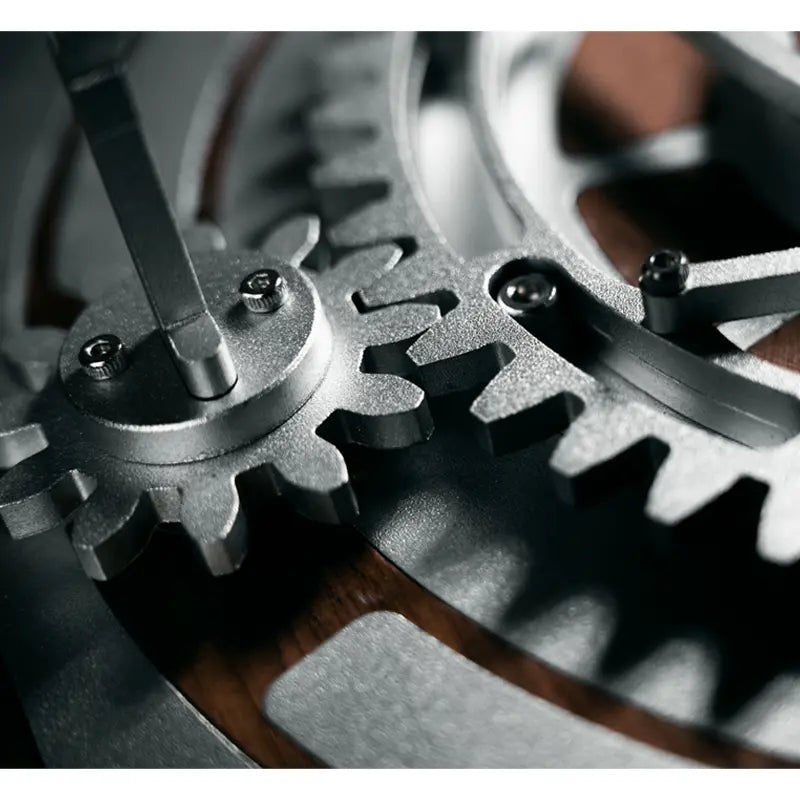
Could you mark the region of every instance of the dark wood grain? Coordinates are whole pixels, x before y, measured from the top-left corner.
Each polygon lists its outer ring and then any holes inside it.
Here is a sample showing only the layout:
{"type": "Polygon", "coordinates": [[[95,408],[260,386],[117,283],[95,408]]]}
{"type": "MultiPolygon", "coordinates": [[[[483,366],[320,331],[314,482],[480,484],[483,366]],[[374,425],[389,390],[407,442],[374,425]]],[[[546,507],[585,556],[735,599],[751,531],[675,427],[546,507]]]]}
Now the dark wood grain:
{"type": "Polygon", "coordinates": [[[263,766],[308,767],[314,762],[260,716],[260,703],[268,686],[282,673],[355,618],[374,610],[396,611],[455,650],[512,683],[563,708],[653,746],[719,766],[780,766],[779,760],[716,740],[709,736],[674,725],[571,678],[511,647],[432,595],[390,564],[352,529],[318,525],[302,520],[279,503],[255,511],[253,548],[239,574],[216,580],[186,566],[188,553],[183,543],[164,537],[126,573],[106,587],[112,607],[163,671],[172,677],[191,701],[263,766]]]}

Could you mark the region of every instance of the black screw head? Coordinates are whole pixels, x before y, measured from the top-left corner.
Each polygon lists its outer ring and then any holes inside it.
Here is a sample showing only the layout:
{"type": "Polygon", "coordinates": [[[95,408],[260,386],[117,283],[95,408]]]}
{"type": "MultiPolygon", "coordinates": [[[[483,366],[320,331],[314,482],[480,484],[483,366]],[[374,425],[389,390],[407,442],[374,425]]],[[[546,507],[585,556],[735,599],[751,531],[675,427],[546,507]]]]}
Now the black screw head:
{"type": "Polygon", "coordinates": [[[80,366],[87,375],[95,380],[107,380],[121,373],[127,366],[128,362],[126,349],[122,341],[114,334],[106,333],[94,337],[83,344],[78,355],[80,366]]]}
{"type": "Polygon", "coordinates": [[[515,277],[502,286],[497,296],[497,300],[501,307],[511,316],[522,316],[553,305],[557,299],[557,289],[554,283],[544,274],[537,272],[533,272],[515,277]]]}
{"type": "Polygon", "coordinates": [[[269,313],[273,312],[283,305],[288,295],[288,287],[283,277],[275,269],[262,269],[249,274],[241,283],[239,289],[243,304],[253,313],[269,313]]]}
{"type": "Polygon", "coordinates": [[[679,294],[686,286],[689,274],[689,262],[685,254],[679,251],[669,250],[664,250],[653,253],[643,265],[639,281],[641,290],[650,295],[663,297],[679,294]]]}

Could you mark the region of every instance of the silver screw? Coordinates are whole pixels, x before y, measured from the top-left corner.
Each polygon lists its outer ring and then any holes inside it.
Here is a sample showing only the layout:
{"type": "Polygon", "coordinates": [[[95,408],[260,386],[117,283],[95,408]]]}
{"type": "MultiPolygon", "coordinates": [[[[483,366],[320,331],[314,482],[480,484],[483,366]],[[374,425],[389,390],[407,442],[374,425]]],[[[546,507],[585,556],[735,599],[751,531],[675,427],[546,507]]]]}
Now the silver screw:
{"type": "Polygon", "coordinates": [[[557,287],[542,273],[532,272],[517,277],[510,280],[501,288],[497,298],[500,305],[510,316],[519,316],[531,313],[541,308],[548,307],[554,304],[557,298],[557,287]]]}
{"type": "Polygon", "coordinates": [[[288,295],[288,286],[282,276],[275,269],[261,269],[252,273],[245,278],[240,285],[239,291],[244,304],[252,313],[270,313],[275,311],[283,305],[288,295]]]}
{"type": "Polygon", "coordinates": [[[93,379],[98,381],[110,379],[124,371],[128,364],[127,351],[122,341],[113,334],[101,334],[85,342],[79,352],[79,362],[84,372],[93,379]]]}

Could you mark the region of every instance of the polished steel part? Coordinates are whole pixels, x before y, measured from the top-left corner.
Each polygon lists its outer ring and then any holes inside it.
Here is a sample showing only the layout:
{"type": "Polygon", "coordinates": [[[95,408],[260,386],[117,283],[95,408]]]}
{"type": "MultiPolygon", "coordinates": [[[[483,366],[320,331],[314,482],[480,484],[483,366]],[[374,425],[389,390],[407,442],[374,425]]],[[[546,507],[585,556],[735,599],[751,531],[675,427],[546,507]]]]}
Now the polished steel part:
{"type": "MultiPolygon", "coordinates": [[[[98,312],[105,328],[114,317],[130,342],[148,334],[140,313],[126,331],[118,314],[103,315],[103,303],[88,309],[69,333],[61,355],[60,376],[38,395],[18,394],[4,408],[3,436],[6,453],[22,449],[23,457],[0,480],[0,518],[16,538],[49,530],[69,518],[72,542],[89,576],[104,580],[120,571],[143,549],[158,522],[177,522],[194,542],[210,570],[217,575],[234,570],[245,556],[247,535],[237,482],[288,498],[302,513],[330,522],[350,518],[357,510],[345,463],[337,447],[318,433],[325,423],[327,436],[372,447],[401,447],[423,439],[431,432],[423,391],[394,373],[408,344],[439,317],[435,306],[415,306],[361,314],[351,299],[355,291],[389,271],[401,255],[389,245],[353,255],[338,267],[318,274],[286,268],[283,272],[292,291],[291,300],[274,315],[251,315],[239,304],[238,283],[263,256],[208,255],[209,273],[234,312],[219,317],[237,328],[241,342],[251,342],[248,367],[257,370],[272,366],[267,356],[272,339],[279,339],[283,313],[290,333],[292,304],[311,321],[305,338],[293,349],[285,386],[315,351],[314,338],[318,335],[324,358],[313,357],[313,380],[306,371],[303,398],[283,389],[279,374],[266,386],[262,374],[249,390],[268,399],[259,404],[246,394],[237,402],[235,393],[248,391],[246,379],[222,400],[168,409],[182,393],[168,390],[159,404],[159,385],[121,386],[137,372],[136,359],[118,379],[101,383],[75,378],[76,354],[98,312]],[[162,416],[186,411],[190,415],[173,426],[162,416]],[[139,401],[126,406],[128,392],[138,392],[139,401]],[[273,431],[269,415],[274,410],[281,415],[273,431]],[[258,325],[269,333],[259,345],[258,325]],[[302,311],[303,291],[311,306],[302,311]],[[237,424],[225,425],[229,412],[237,424]]],[[[288,241],[285,231],[273,234],[279,243],[288,241]]],[[[306,236],[296,240],[300,249],[307,252],[306,236]]]]}
{"type": "Polygon", "coordinates": [[[712,323],[797,311],[800,305],[800,247],[789,250],[706,264],[700,269],[690,271],[686,284],[677,291],[660,296],[649,290],[646,284],[641,284],[646,315],[645,324],[657,333],[668,334],[688,329],[697,329],[712,323]]]}
{"type": "Polygon", "coordinates": [[[186,397],[180,377],[170,368],[170,356],[153,329],[149,307],[138,283],[130,280],[80,314],[66,338],[59,360],[61,384],[68,399],[81,412],[84,435],[102,448],[131,460],[149,463],[180,463],[205,458],[257,439],[280,425],[302,406],[324,378],[331,355],[331,331],[315,287],[303,272],[260,252],[235,253],[226,250],[195,254],[194,258],[205,295],[239,370],[236,386],[222,398],[198,402],[186,397]],[[113,327],[131,351],[130,366],[112,385],[99,386],[83,379],[76,356],[92,333],[113,327]],[[277,273],[291,294],[291,300],[270,316],[252,314],[241,304],[240,283],[251,273],[268,269],[277,273]]]}
{"type": "MultiPolygon", "coordinates": [[[[613,470],[616,458],[650,440],[663,442],[669,450],[650,489],[647,512],[660,523],[675,526],[734,487],[743,478],[752,478],[770,488],[762,509],[758,550],[766,558],[788,563],[800,557],[800,539],[792,511],[800,485],[795,437],[800,431],[800,381],[797,376],[728,346],[701,357],[647,330],[641,292],[595,266],[562,228],[549,222],[550,207],[538,208],[542,187],[532,198],[508,163],[502,139],[508,73],[526,42],[520,35],[511,47],[502,34],[475,36],[470,49],[470,105],[479,146],[504,199],[522,225],[521,243],[505,250],[466,259],[452,251],[433,222],[414,165],[408,108],[416,102],[414,35],[369,35],[333,45],[325,57],[322,79],[331,91],[310,118],[322,159],[313,177],[335,221],[328,235],[343,248],[390,240],[415,242],[416,251],[384,279],[361,293],[366,307],[383,307],[418,299],[453,297],[455,306],[408,350],[426,390],[433,394],[484,386],[471,408],[496,452],[517,448],[565,428],[569,429],[553,457],[553,469],[570,485],[603,484],[604,471],[613,470]],[[573,313],[566,324],[588,320],[588,334],[597,349],[597,369],[590,373],[517,325],[495,302],[488,287],[507,265],[526,259],[546,263],[560,280],[559,297],[572,296],[573,313]],[[342,219],[336,220],[336,197],[361,190],[364,200],[342,219]],[[609,370],[642,393],[632,396],[606,380],[609,370]]],[[[696,280],[735,266],[747,271],[760,264],[791,261],[792,251],[724,262],[691,265],[696,280]]],[[[675,166],[670,158],[622,159],[647,171],[675,166]]],[[[671,134],[665,134],[663,147],[671,152],[671,134]]]]}
{"type": "MultiPolygon", "coordinates": [[[[139,38],[125,70],[157,170],[190,251],[207,248],[192,246],[203,196],[206,163],[238,64],[251,43],[251,35],[240,33],[167,33],[149,33],[139,38]]],[[[83,139],[79,139],[63,179],[52,244],[52,278],[60,292],[90,304],[133,275],[135,268],[90,151],[83,139]]],[[[253,249],[260,242],[230,242],[233,249],[253,249]]],[[[64,117],[72,113],[63,90],[59,85],[64,117]]],[[[55,84],[60,83],[50,56],[46,64],[55,84]]]]}
{"type": "Polygon", "coordinates": [[[271,684],[264,701],[265,715],[328,766],[344,768],[662,768],[691,767],[695,764],[632,742],[558,708],[510,684],[458,654],[398,614],[377,611],[357,619],[271,684]]]}
{"type": "Polygon", "coordinates": [[[54,35],[55,58],[78,119],[87,138],[155,318],[166,341],[174,363],[190,394],[201,399],[211,399],[227,393],[237,381],[236,370],[223,335],[209,311],[188,252],[161,184],[141,130],[123,71],[125,59],[135,37],[129,34],[70,34],[54,35]]]}

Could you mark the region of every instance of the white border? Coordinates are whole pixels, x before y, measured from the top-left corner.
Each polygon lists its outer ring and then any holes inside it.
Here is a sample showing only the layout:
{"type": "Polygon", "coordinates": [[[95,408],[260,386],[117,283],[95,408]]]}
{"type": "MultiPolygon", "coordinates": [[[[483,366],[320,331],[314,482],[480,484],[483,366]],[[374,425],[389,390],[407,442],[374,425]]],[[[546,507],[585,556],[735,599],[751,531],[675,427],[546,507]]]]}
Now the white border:
{"type": "Polygon", "coordinates": [[[116,3],[87,0],[24,2],[7,1],[0,17],[0,26],[7,30],[309,30],[383,30],[406,29],[444,30],[523,29],[558,30],[748,29],[755,30],[794,30],[800,27],[800,4],[793,0],[760,0],[756,3],[712,2],[700,0],[668,0],[664,2],[621,0],[488,0],[456,3],[440,0],[297,0],[293,2],[257,3],[252,0],[225,0],[221,2],[150,0],[116,3]]]}

